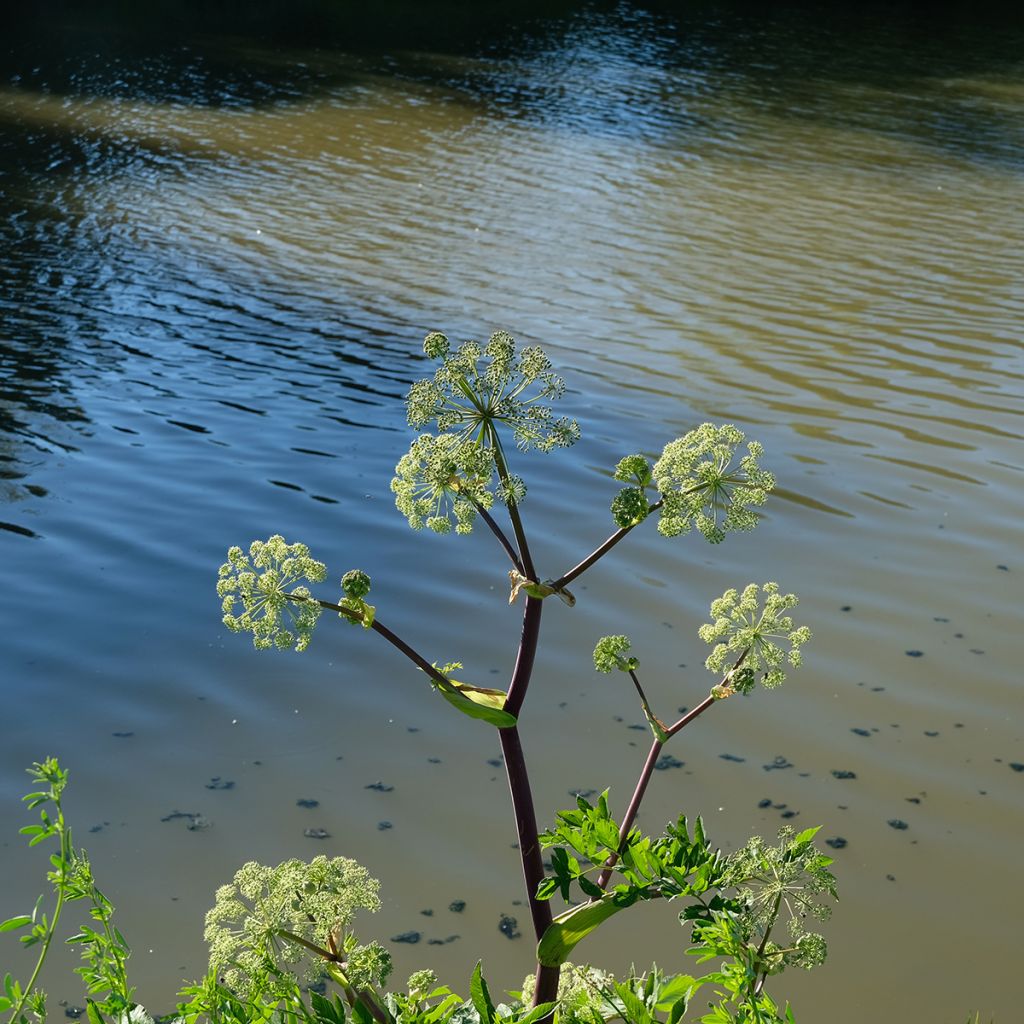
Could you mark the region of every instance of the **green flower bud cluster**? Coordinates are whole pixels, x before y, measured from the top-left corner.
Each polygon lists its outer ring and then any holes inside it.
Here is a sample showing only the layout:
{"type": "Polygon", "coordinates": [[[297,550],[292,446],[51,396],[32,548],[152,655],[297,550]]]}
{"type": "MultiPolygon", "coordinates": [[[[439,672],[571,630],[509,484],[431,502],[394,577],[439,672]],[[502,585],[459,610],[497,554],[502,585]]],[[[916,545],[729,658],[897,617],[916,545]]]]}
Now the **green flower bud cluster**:
{"type": "Polygon", "coordinates": [[[423,434],[413,442],[409,452],[399,461],[391,486],[397,508],[405,515],[411,527],[418,530],[425,526],[437,533],[450,533],[454,516],[456,534],[471,533],[478,506],[488,510],[493,504],[494,496],[489,489],[495,469],[493,451],[455,435],[436,436],[423,434]]]}
{"type": "Polygon", "coordinates": [[[593,654],[595,667],[599,672],[610,673],[614,668],[625,672],[635,671],[639,664],[638,658],[632,657],[625,657],[625,653],[630,649],[631,645],[629,638],[624,635],[603,636],[596,645],[593,654]]]}
{"type": "Polygon", "coordinates": [[[256,649],[288,649],[294,644],[296,651],[304,651],[322,610],[307,587],[294,585],[300,580],[318,583],[326,579],[325,565],[311,558],[307,546],[303,544],[288,545],[280,535],[274,535],[266,541],[252,541],[248,556],[237,546],[228,550],[228,561],[220,567],[217,591],[222,600],[223,623],[234,632],[252,632],[256,649]],[[235,605],[240,600],[242,613],[235,615],[235,605]]]}
{"type": "Polygon", "coordinates": [[[794,594],[780,594],[776,583],[767,582],[760,588],[764,598],[764,607],[759,611],[758,585],[752,583],[747,585],[741,594],[731,588],[712,603],[710,611],[713,621],[700,627],[699,636],[707,643],[716,645],[706,661],[706,668],[720,674],[734,652],[743,657],[742,667],[730,675],[730,683],[737,692],[747,692],[753,688],[756,675],[763,673],[763,683],[766,688],[774,688],[785,680],[784,663],[797,668],[802,662],[801,646],[812,638],[808,627],[794,628],[792,618],[786,613],[799,602],[794,594]],[[789,644],[788,654],[780,644],[789,644]]]}
{"type": "Polygon", "coordinates": [[[214,906],[206,915],[204,936],[210,948],[210,968],[243,999],[258,981],[279,971],[298,979],[315,980],[323,973],[324,962],[297,941],[296,937],[331,952],[332,943],[339,954],[343,948],[351,971],[359,974],[361,984],[381,983],[390,971],[390,957],[376,944],[360,947],[346,932],[357,909],[379,910],[379,884],[359,863],[347,858],[318,856],[308,863],[293,859],[271,868],[251,861],[238,870],[232,882],[217,889],[214,906]]]}
{"type": "Polygon", "coordinates": [[[431,969],[421,969],[412,973],[407,980],[406,989],[410,997],[425,996],[435,988],[437,981],[437,975],[431,969]]]}
{"type": "Polygon", "coordinates": [[[549,399],[557,399],[564,391],[564,381],[552,371],[549,359],[539,347],[526,347],[517,356],[514,339],[507,333],[500,331],[493,334],[484,349],[474,342],[467,342],[453,353],[445,336],[436,331],[428,335],[424,343],[424,351],[430,358],[442,360],[433,378],[414,383],[407,396],[408,422],[418,430],[433,422],[439,435],[453,432],[464,439],[494,447],[494,430],[500,423],[510,428],[517,444],[523,451],[533,448],[543,451],[569,446],[579,438],[579,428],[574,420],[554,417],[549,407],[537,403],[549,399]]]}
{"type": "Polygon", "coordinates": [[[752,529],[757,523],[757,516],[751,507],[763,505],[775,482],[772,474],[760,468],[758,461],[763,454],[763,447],[757,442],[749,442],[746,454],[734,465],[737,450],[745,435],[731,424],[720,426],[706,423],[681,438],[669,443],[653,468],[653,480],[662,497],[661,517],[657,528],[664,536],[674,536],[689,531],[693,524],[712,543],[719,543],[729,531],[752,529]]]}
{"type": "Polygon", "coordinates": [[[366,628],[371,628],[375,618],[375,607],[367,603],[362,599],[369,593],[371,585],[370,577],[363,571],[355,568],[345,573],[341,581],[342,590],[345,595],[340,602],[340,606],[358,614],[358,619],[351,618],[339,612],[340,617],[353,624],[359,624],[366,628]]]}
{"type": "Polygon", "coordinates": [[[645,519],[650,512],[650,505],[645,492],[652,480],[652,469],[648,460],[640,454],[623,457],[617,465],[613,474],[615,479],[630,485],[622,489],[612,501],[611,510],[614,521],[621,528],[626,529],[637,525],[645,519]]]}

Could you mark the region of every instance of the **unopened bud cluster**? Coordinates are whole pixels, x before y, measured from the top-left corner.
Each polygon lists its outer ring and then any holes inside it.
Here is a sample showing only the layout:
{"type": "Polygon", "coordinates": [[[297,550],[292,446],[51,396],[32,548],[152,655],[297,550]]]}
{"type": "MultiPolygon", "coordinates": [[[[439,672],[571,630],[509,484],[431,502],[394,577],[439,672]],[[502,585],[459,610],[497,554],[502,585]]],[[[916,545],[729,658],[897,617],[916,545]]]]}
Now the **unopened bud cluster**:
{"type": "Polygon", "coordinates": [[[608,673],[615,669],[627,672],[636,670],[640,661],[634,657],[626,657],[626,652],[630,649],[631,645],[629,638],[624,635],[603,636],[596,645],[593,654],[595,668],[601,672],[608,673]]]}

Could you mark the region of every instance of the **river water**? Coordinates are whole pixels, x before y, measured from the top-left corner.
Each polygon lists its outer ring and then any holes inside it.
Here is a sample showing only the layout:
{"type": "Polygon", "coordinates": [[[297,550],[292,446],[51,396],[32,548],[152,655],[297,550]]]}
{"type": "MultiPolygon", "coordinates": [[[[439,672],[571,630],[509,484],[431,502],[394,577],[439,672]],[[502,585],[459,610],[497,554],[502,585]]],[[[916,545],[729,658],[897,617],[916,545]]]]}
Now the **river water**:
{"type": "MultiPolygon", "coordinates": [[[[25,765],[55,753],[73,772],[67,807],[131,943],[140,1001],[165,1011],[181,981],[204,970],[200,916],[240,862],[322,854],[355,856],[382,880],[385,907],[360,933],[385,940],[416,931],[419,943],[394,942],[398,980],[426,964],[461,991],[481,955],[495,988],[516,986],[532,960],[504,778],[491,729],[458,716],[377,636],[325,620],[307,654],[261,653],[221,627],[213,577],[228,546],[277,532],[306,542],[336,577],[356,565],[372,574],[378,615],[432,660],[463,660],[466,679],[503,686],[514,659],[519,610],[507,608],[506,566],[492,537],[413,535],[393,507],[388,482],[410,439],[401,397],[428,368],[419,348],[427,329],[479,340],[498,327],[546,348],[569,385],[560,410],[579,419],[584,437],[572,451],[515,459],[530,488],[523,512],[543,576],[557,576],[607,536],[614,462],[637,449],[651,453],[702,421],[732,422],[763,442],[779,484],[758,530],[710,548],[699,536],[665,540],[648,523],[579,581],[576,608],[547,607],[535,681],[521,721],[542,822],[582,791],[607,788],[620,812],[648,746],[632,692],[591,669],[590,649],[602,633],[629,632],[655,710],[694,705],[712,683],[695,630],[725,587],[772,579],[796,593],[815,638],[784,688],[720,705],[668,748],[680,765],[656,772],[640,823],[654,830],[681,811],[703,814],[712,838],[732,849],[754,831],[819,824],[834,844],[842,901],[828,926],[829,964],[781,983],[802,1021],[1018,1019],[1019,857],[1024,797],[1020,664],[1024,209],[1024,34],[1019,23],[862,14],[581,6],[411,39],[282,48],[244,36],[127,34],[100,23],[53,24],[4,44],[0,97],[0,486],[3,896],[0,918],[30,907],[45,866],[17,835],[25,765]]],[[[612,921],[576,955],[608,967],[690,967],[673,907],[648,906],[612,921]]],[[[83,1002],[73,979],[56,974],[50,998],[83,1002]]],[[[10,942],[2,960],[27,975],[10,942]]]]}

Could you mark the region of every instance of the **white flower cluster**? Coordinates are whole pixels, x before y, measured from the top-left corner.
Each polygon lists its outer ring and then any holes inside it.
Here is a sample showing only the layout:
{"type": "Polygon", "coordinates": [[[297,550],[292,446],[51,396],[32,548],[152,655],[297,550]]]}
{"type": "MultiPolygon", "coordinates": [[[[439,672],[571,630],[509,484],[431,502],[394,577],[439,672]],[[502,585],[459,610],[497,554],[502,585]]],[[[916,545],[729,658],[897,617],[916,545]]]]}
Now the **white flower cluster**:
{"type": "Polygon", "coordinates": [[[359,947],[346,933],[357,909],[379,910],[379,884],[360,864],[348,858],[319,856],[307,863],[294,858],[273,868],[252,861],[240,867],[232,882],[217,889],[214,907],[206,915],[204,936],[210,948],[210,967],[225,984],[243,998],[265,977],[280,970],[298,977],[299,966],[305,963],[304,977],[316,979],[326,964],[295,938],[332,952],[344,950],[348,981],[359,986],[381,983],[390,971],[390,956],[375,943],[359,947]]]}
{"type": "Polygon", "coordinates": [[[494,332],[484,348],[475,342],[466,342],[453,354],[449,349],[448,339],[439,332],[429,333],[424,343],[425,354],[442,362],[432,378],[412,385],[407,399],[408,419],[411,426],[419,429],[434,421],[439,433],[457,432],[464,438],[490,443],[494,439],[480,436],[501,423],[511,428],[517,444],[523,450],[535,447],[543,451],[570,445],[579,438],[579,428],[574,420],[554,418],[549,407],[537,404],[541,400],[560,398],[564,391],[564,381],[551,370],[550,360],[539,347],[526,347],[517,357],[514,339],[505,331],[494,332]],[[531,387],[535,388],[534,395],[525,397],[531,387]]]}
{"type": "Polygon", "coordinates": [[[664,447],[662,455],[653,467],[653,480],[662,497],[661,516],[658,529],[664,536],[674,536],[689,531],[693,524],[712,543],[719,543],[727,532],[752,529],[757,523],[757,516],[751,507],[763,505],[775,482],[772,474],[760,468],[758,462],[764,449],[757,441],[747,444],[747,453],[734,464],[738,447],[744,441],[744,434],[731,424],[719,426],[705,423],[664,447]]]}
{"type": "Polygon", "coordinates": [[[425,525],[436,533],[450,533],[454,516],[456,534],[469,534],[472,530],[478,507],[489,509],[495,498],[489,489],[495,469],[493,454],[489,449],[454,435],[435,436],[424,433],[414,441],[408,453],[399,461],[391,486],[397,508],[407,519],[413,529],[420,529],[425,525]]]}
{"type": "Polygon", "coordinates": [[[491,508],[495,498],[509,505],[518,504],[526,494],[522,480],[508,472],[499,435],[501,427],[510,430],[519,449],[548,451],[573,444],[580,435],[575,420],[555,417],[543,401],[560,397],[564,390],[562,379],[552,372],[549,359],[540,348],[528,347],[517,354],[513,338],[500,330],[483,346],[469,341],[452,353],[447,337],[437,331],[426,336],[424,353],[442,363],[431,378],[413,383],[407,397],[408,423],[418,430],[431,425],[436,433],[422,433],[398,464],[392,484],[396,505],[415,530],[426,526],[437,533],[455,533],[470,534],[478,510],[491,508]],[[496,472],[499,479],[491,485],[496,472]]]}
{"type": "Polygon", "coordinates": [[[733,652],[743,657],[742,671],[733,673],[731,679],[735,689],[744,692],[752,688],[757,675],[763,673],[763,683],[767,689],[780,685],[785,680],[784,663],[796,667],[801,664],[801,646],[812,638],[808,627],[794,628],[792,618],[786,613],[799,602],[794,594],[781,595],[775,582],[767,582],[760,588],[764,598],[764,607],[759,611],[760,600],[756,583],[747,584],[741,594],[731,588],[712,603],[710,611],[713,621],[700,627],[699,636],[707,643],[716,645],[706,661],[707,669],[721,674],[733,652]],[[779,644],[789,644],[788,654],[779,644]]]}
{"type": "Polygon", "coordinates": [[[223,623],[234,632],[252,632],[255,647],[259,649],[295,647],[295,651],[304,651],[308,645],[321,610],[307,587],[294,585],[299,581],[322,582],[326,576],[326,566],[310,557],[309,550],[304,544],[288,545],[280,535],[274,535],[266,541],[252,541],[248,556],[237,546],[228,550],[228,561],[220,567],[216,593],[222,598],[223,623]],[[237,600],[243,605],[241,614],[234,613],[237,600]]]}

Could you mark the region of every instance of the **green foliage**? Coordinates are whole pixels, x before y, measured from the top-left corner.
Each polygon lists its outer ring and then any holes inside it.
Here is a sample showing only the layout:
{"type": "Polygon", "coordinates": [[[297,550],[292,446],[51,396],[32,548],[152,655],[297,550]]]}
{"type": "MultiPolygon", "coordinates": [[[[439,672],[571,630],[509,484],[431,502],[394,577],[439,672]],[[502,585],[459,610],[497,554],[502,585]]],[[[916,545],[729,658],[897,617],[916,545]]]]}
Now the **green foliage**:
{"type": "Polygon", "coordinates": [[[252,541],[248,558],[238,546],[228,551],[228,560],[220,567],[217,591],[222,600],[223,623],[234,632],[252,632],[256,649],[276,647],[283,650],[295,645],[296,652],[307,648],[321,609],[305,586],[295,586],[297,581],[322,582],[326,576],[326,566],[310,557],[308,548],[303,544],[288,545],[280,535],[273,535],[266,541],[252,541]],[[242,614],[234,615],[236,601],[242,603],[242,614]]]}
{"type": "Polygon", "coordinates": [[[709,846],[700,817],[694,821],[692,838],[685,815],[667,826],[662,836],[652,840],[634,827],[621,837],[621,829],[609,812],[607,790],[594,806],[581,796],[577,798],[577,809],[558,812],[556,826],[539,837],[542,847],[551,850],[552,875],[543,881],[537,892],[538,899],[549,899],[557,892],[568,901],[575,883],[588,900],[611,900],[621,907],[638,901],[660,898],[671,899],[705,892],[719,876],[722,863],[720,854],[709,846]],[[614,861],[614,871],[622,880],[606,891],[587,876],[607,866],[614,861]]]}
{"type": "Polygon", "coordinates": [[[339,612],[340,617],[351,623],[360,625],[364,628],[371,628],[375,619],[375,607],[365,602],[364,597],[370,592],[371,584],[370,578],[363,570],[354,569],[346,572],[342,578],[341,583],[344,596],[340,602],[340,606],[344,611],[339,612]]]}
{"type": "Polygon", "coordinates": [[[88,996],[87,1007],[91,1024],[100,1024],[100,1014],[122,1015],[131,1009],[134,990],[127,984],[126,965],[131,949],[113,922],[113,906],[96,885],[87,855],[73,848],[71,831],[63,814],[63,794],[69,776],[55,758],[49,758],[28,769],[35,788],[22,799],[29,809],[39,810],[39,823],[19,829],[33,847],[53,839],[58,849],[50,855],[51,870],[46,874],[56,900],[49,914],[43,908],[45,896],[39,896],[31,913],[21,913],[0,923],[0,933],[23,931],[18,940],[26,948],[38,947],[38,955],[32,974],[24,985],[7,972],[0,997],[0,1012],[10,1012],[9,1024],[27,1024],[31,1016],[40,1022],[46,1018],[46,993],[36,986],[67,902],[88,901],[92,925],[85,925],[65,942],[80,946],[82,965],[75,970],[83,979],[88,996]]]}
{"type": "Polygon", "coordinates": [[[809,916],[824,921],[831,910],[820,898],[824,894],[836,899],[835,880],[828,868],[833,861],[814,847],[815,827],[797,834],[784,827],[775,846],[768,845],[759,837],[753,837],[746,845],[726,859],[720,885],[732,894],[724,902],[701,901],[685,909],[680,919],[691,924],[694,946],[686,952],[701,963],[720,958],[720,966],[701,979],[714,986],[718,1001],[701,1020],[710,1024],[742,1024],[761,1020],[769,1024],[788,1024],[793,1018],[788,1007],[781,1011],[763,989],[767,978],[792,965],[810,969],[823,963],[828,952],[822,935],[806,930],[805,921],[809,916]],[[787,919],[788,939],[783,943],[772,939],[780,916],[787,919]]]}
{"type": "Polygon", "coordinates": [[[469,717],[485,721],[499,728],[508,728],[516,725],[516,717],[503,709],[507,696],[506,692],[498,689],[479,687],[460,682],[451,678],[451,673],[463,667],[461,663],[453,662],[445,665],[439,670],[440,676],[431,676],[431,683],[453,707],[469,717]]]}
{"type": "Polygon", "coordinates": [[[760,587],[764,597],[764,607],[759,611],[758,585],[749,583],[740,595],[735,589],[729,589],[711,604],[712,622],[701,626],[699,636],[707,643],[716,645],[706,661],[707,668],[717,673],[722,673],[731,652],[740,652],[744,671],[731,674],[730,683],[737,692],[748,692],[753,688],[755,676],[760,673],[764,687],[773,689],[785,680],[784,662],[796,668],[802,664],[801,646],[812,638],[808,627],[794,628],[792,618],[786,613],[799,602],[794,594],[781,595],[777,583],[769,582],[760,587]],[[789,644],[788,655],[779,644],[789,644]]]}

